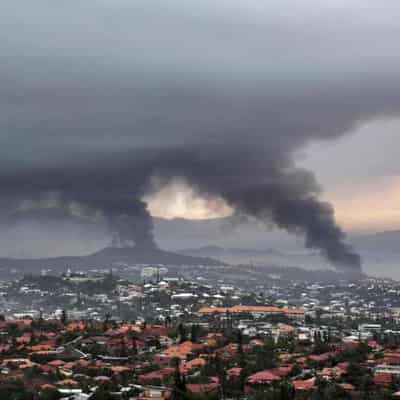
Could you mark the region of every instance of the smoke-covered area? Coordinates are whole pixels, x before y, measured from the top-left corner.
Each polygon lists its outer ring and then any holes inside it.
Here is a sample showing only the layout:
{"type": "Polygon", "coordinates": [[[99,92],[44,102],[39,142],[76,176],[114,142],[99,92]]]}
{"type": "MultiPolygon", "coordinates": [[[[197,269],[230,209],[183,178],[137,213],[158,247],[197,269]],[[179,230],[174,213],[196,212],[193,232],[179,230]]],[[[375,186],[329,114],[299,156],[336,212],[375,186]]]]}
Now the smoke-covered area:
{"type": "Polygon", "coordinates": [[[161,2],[93,1],[89,5],[74,1],[55,6],[52,2],[40,0],[33,3],[1,5],[0,16],[0,84],[0,178],[2,215],[6,216],[24,206],[41,207],[43,200],[55,194],[56,206],[85,218],[106,220],[113,244],[154,246],[151,219],[142,198],[177,178],[183,179],[203,196],[222,198],[241,217],[250,216],[305,237],[306,247],[318,249],[338,268],[360,269],[360,259],[346,243],[344,232],[336,225],[332,206],[319,200],[320,188],[311,172],[298,168],[294,161],[295,155],[312,141],[337,139],[365,121],[397,114],[400,109],[398,38],[400,31],[392,16],[400,14],[400,4],[390,1],[373,9],[359,6],[358,1],[327,3],[312,0],[305,8],[304,2],[274,1],[267,4],[252,1],[226,2],[161,2]]]}

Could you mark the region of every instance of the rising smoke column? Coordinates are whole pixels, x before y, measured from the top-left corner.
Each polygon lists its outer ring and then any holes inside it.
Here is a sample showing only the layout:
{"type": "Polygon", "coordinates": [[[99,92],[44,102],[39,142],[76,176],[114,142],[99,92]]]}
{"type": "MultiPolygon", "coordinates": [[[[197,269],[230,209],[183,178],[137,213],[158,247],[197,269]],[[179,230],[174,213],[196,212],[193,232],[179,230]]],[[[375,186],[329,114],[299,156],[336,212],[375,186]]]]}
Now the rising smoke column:
{"type": "Polygon", "coordinates": [[[64,214],[107,225],[110,235],[110,244],[117,247],[136,246],[143,248],[152,248],[156,247],[153,234],[153,222],[146,203],[140,199],[145,195],[145,188],[149,179],[150,168],[132,170],[125,162],[115,161],[106,157],[101,161],[105,164],[103,168],[98,168],[95,162],[81,164],[79,160],[73,165],[63,165],[52,167],[49,172],[47,167],[32,171],[28,175],[22,174],[6,174],[0,172],[0,185],[9,189],[1,199],[3,212],[7,215],[12,215],[16,212],[51,209],[58,209],[64,214]]]}
{"type": "Polygon", "coordinates": [[[113,213],[106,213],[105,216],[112,235],[112,245],[119,247],[136,246],[142,248],[155,248],[156,244],[154,240],[153,231],[153,225],[152,218],[148,212],[146,203],[139,199],[132,198],[130,205],[126,211],[121,213],[120,211],[113,213]]]}
{"type": "Polygon", "coordinates": [[[170,157],[168,154],[158,170],[159,176],[166,176],[165,184],[176,177],[180,177],[190,184],[203,196],[222,197],[232,209],[241,216],[255,218],[269,226],[272,224],[293,234],[305,236],[305,247],[319,250],[323,256],[327,258],[333,266],[340,270],[358,272],[361,268],[361,259],[346,242],[346,235],[335,222],[333,208],[330,204],[319,200],[320,188],[311,172],[294,167],[290,161],[285,161],[283,155],[265,153],[260,155],[261,163],[257,162],[257,150],[253,148],[252,153],[245,156],[242,151],[230,149],[229,153],[221,149],[215,153],[215,150],[183,150],[170,157]]]}

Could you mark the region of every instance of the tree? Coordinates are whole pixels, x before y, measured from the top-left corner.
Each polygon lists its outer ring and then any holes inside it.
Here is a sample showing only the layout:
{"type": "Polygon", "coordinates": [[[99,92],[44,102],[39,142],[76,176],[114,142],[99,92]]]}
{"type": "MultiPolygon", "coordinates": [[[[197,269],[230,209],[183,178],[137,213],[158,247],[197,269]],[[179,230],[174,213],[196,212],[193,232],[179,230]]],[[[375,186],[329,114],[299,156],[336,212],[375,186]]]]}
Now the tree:
{"type": "Polygon", "coordinates": [[[369,386],[370,386],[372,382],[371,380],[370,371],[365,368],[361,367],[358,363],[352,361],[347,371],[346,378],[347,382],[348,382],[359,388],[363,390],[367,390],[369,386]]]}
{"type": "Polygon", "coordinates": [[[168,314],[165,318],[164,323],[165,327],[167,328],[171,326],[172,320],[170,316],[168,314]]]}
{"type": "Polygon", "coordinates": [[[324,393],[327,386],[327,382],[322,378],[321,377],[317,377],[315,384],[316,388],[312,396],[312,400],[325,400],[324,393]]]}
{"type": "Polygon", "coordinates": [[[62,397],[58,390],[54,388],[45,388],[40,394],[39,399],[42,400],[58,400],[62,397]]]}
{"type": "Polygon", "coordinates": [[[243,336],[241,331],[239,329],[237,332],[238,354],[238,363],[241,368],[244,368],[246,365],[246,361],[245,354],[243,348],[243,336]]]}
{"type": "Polygon", "coordinates": [[[130,349],[130,355],[133,359],[134,358],[137,356],[138,352],[136,340],[134,339],[132,343],[132,345],[130,349]]]}
{"type": "Polygon", "coordinates": [[[282,381],[277,390],[277,394],[276,398],[280,400],[293,400],[295,397],[295,392],[293,387],[291,383],[285,380],[283,381],[282,381]]]}
{"type": "Polygon", "coordinates": [[[106,331],[108,328],[108,326],[111,316],[108,312],[105,316],[103,323],[103,331],[106,331]]]}
{"type": "Polygon", "coordinates": [[[186,400],[187,398],[187,394],[185,378],[182,375],[180,371],[180,360],[176,358],[175,363],[175,367],[174,378],[171,396],[171,400],[186,400]]]}
{"type": "Polygon", "coordinates": [[[187,340],[187,331],[185,325],[182,323],[180,323],[177,328],[178,333],[179,337],[179,342],[181,343],[187,340]]]}
{"type": "Polygon", "coordinates": [[[60,320],[63,325],[66,325],[67,321],[67,313],[65,309],[62,310],[62,311],[60,320]]]}
{"type": "Polygon", "coordinates": [[[119,347],[118,353],[119,357],[127,357],[128,355],[127,347],[124,339],[123,339],[119,347]]]}
{"type": "Polygon", "coordinates": [[[91,398],[91,400],[114,400],[114,398],[107,389],[103,388],[98,388],[91,398]]]}
{"type": "Polygon", "coordinates": [[[319,331],[315,331],[314,334],[314,353],[317,354],[322,354],[331,350],[329,345],[326,341],[322,340],[321,332],[319,331]]]}
{"type": "Polygon", "coordinates": [[[214,359],[214,362],[217,376],[218,376],[220,384],[221,396],[222,399],[225,399],[226,397],[228,387],[227,386],[227,382],[226,371],[227,369],[218,355],[217,353],[214,359]]]}
{"type": "Polygon", "coordinates": [[[196,343],[198,343],[197,342],[199,338],[199,325],[195,324],[192,324],[191,329],[191,342],[196,343]]]}
{"type": "Polygon", "coordinates": [[[30,346],[34,345],[38,343],[38,341],[34,332],[32,332],[29,344],[30,344],[30,346]]]}
{"type": "MultiPolygon", "coordinates": [[[[317,388],[312,395],[311,400],[325,400],[327,399],[332,400],[346,400],[352,397],[344,390],[336,384],[332,382],[328,382],[321,378],[317,378],[316,383],[317,388]]],[[[362,397],[363,399],[366,397],[362,397]]]]}
{"type": "Polygon", "coordinates": [[[274,343],[268,343],[264,346],[256,349],[256,360],[255,371],[259,371],[276,367],[277,357],[276,350],[273,344],[274,343]]]}

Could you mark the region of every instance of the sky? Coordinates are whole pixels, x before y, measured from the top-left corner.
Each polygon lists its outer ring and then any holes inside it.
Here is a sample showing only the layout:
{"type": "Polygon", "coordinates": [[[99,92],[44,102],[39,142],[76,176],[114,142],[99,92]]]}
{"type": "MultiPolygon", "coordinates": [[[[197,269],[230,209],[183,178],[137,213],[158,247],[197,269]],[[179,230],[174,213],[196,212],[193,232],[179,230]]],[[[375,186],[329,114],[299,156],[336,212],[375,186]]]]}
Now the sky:
{"type": "Polygon", "coordinates": [[[301,164],[315,171],[318,180],[324,187],[324,197],[333,203],[335,207],[337,219],[348,231],[363,232],[369,232],[400,229],[400,164],[397,150],[400,145],[400,119],[391,119],[370,122],[361,127],[345,138],[329,145],[323,144],[316,144],[307,149],[301,164]],[[351,149],[357,149],[357,156],[354,157],[351,149]]]}
{"type": "Polygon", "coordinates": [[[334,264],[360,267],[358,257],[346,243],[345,230],[398,229],[399,167],[396,157],[400,111],[400,56],[398,51],[400,4],[394,0],[370,4],[357,0],[281,0],[195,1],[93,0],[89,2],[69,1],[55,6],[51,0],[23,1],[0,4],[0,220],[4,226],[16,212],[47,209],[49,204],[72,216],[107,224],[114,244],[154,246],[150,214],[171,217],[209,218],[233,213],[243,218],[253,218],[304,238],[305,247],[317,249],[334,264]]]}

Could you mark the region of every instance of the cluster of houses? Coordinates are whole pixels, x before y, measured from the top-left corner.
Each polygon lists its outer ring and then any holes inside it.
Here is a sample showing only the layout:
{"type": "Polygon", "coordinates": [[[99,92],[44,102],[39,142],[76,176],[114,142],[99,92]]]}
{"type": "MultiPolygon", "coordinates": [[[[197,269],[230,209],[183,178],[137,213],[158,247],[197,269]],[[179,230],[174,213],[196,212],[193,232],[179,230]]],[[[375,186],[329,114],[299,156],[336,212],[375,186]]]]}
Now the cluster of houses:
{"type": "Polygon", "coordinates": [[[395,398],[400,396],[400,321],[399,284],[393,281],[365,278],[356,283],[341,281],[333,283],[295,281],[283,284],[276,276],[267,281],[254,283],[252,292],[231,279],[213,280],[206,275],[168,276],[166,268],[141,269],[143,281],[133,283],[110,273],[84,274],[69,271],[61,277],[47,276],[26,278],[1,285],[0,306],[2,310],[0,321],[0,398],[8,398],[13,391],[25,391],[40,396],[48,393],[74,400],[88,400],[102,390],[117,399],[177,399],[177,380],[189,397],[206,396],[210,398],[251,398],[258,393],[269,393],[284,387],[290,392],[289,398],[307,398],[317,391],[334,390],[344,398],[362,398],[365,391],[381,391],[395,398]],[[22,301],[26,308],[21,310],[22,301]]]}
{"type": "Polygon", "coordinates": [[[198,315],[222,317],[231,314],[241,318],[247,315],[249,324],[244,318],[237,326],[204,324],[168,320],[158,324],[142,322],[130,323],[108,319],[101,321],[88,320],[68,321],[66,314],[60,319],[4,319],[0,321],[0,390],[21,390],[21,381],[25,391],[39,394],[53,392],[68,399],[87,400],[102,390],[122,399],[169,399],[173,394],[176,386],[177,374],[185,379],[185,391],[192,396],[207,394],[216,398],[226,397],[234,391],[250,398],[253,393],[270,390],[284,384],[289,386],[294,399],[314,392],[325,384],[334,385],[337,389],[354,396],[358,396],[367,384],[369,389],[390,391],[393,396],[399,396],[400,360],[400,345],[373,340],[372,335],[382,328],[378,324],[359,326],[359,332],[371,332],[367,339],[360,337],[347,340],[328,337],[321,328],[305,328],[299,316],[305,314],[303,310],[264,306],[235,306],[223,308],[203,307],[198,310],[198,315]],[[249,331],[248,327],[258,316],[280,315],[293,317],[292,323],[274,323],[266,335],[249,331]],[[361,380],[363,375],[371,377],[369,383],[361,380]],[[275,337],[271,332],[280,332],[275,337]]]}

